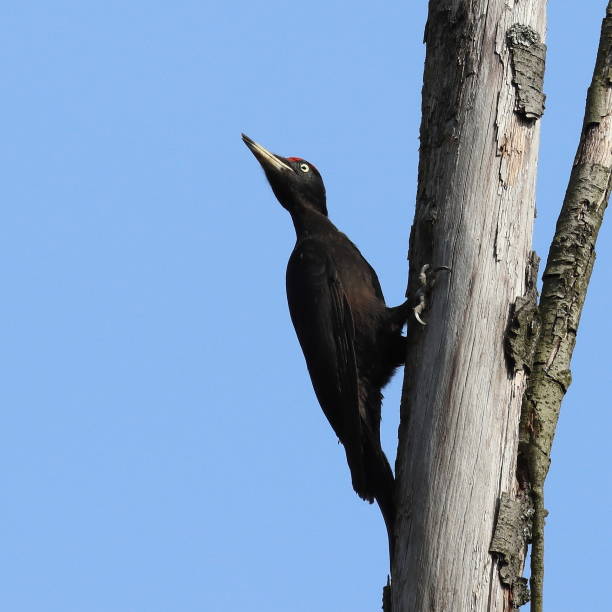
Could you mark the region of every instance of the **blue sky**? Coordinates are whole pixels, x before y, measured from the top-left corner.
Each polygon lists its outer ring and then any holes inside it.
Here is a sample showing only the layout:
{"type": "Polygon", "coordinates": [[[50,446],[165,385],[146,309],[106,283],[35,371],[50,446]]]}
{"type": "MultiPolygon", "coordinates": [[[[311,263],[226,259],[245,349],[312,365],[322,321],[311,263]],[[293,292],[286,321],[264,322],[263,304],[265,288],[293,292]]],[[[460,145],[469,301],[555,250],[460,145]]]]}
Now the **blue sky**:
{"type": "MultiPolygon", "coordinates": [[[[276,203],[257,164],[239,138],[241,130],[281,154],[301,156],[315,163],[326,180],[330,216],[356,243],[377,270],[389,304],[401,302],[406,282],[406,250],[415,194],[425,3],[340,3],[232,2],[58,2],[19,2],[2,8],[0,41],[4,84],[1,162],[3,167],[0,254],[4,291],[1,338],[0,509],[0,608],[12,612],[370,611],[378,608],[386,571],[386,541],[379,513],[353,495],[343,455],[314,398],[285,304],[284,270],[294,239],[289,217],[276,203]]],[[[610,536],[609,349],[611,336],[609,267],[612,263],[609,223],[600,234],[598,255],[573,362],[574,382],[563,406],[548,484],[547,605],[555,611],[598,610],[608,604],[607,571],[610,536]]],[[[535,237],[535,249],[545,258],[574,154],[605,1],[588,0],[579,9],[563,3],[550,3],[548,68],[535,237]]],[[[385,393],[383,444],[394,459],[401,374],[385,393]]]]}

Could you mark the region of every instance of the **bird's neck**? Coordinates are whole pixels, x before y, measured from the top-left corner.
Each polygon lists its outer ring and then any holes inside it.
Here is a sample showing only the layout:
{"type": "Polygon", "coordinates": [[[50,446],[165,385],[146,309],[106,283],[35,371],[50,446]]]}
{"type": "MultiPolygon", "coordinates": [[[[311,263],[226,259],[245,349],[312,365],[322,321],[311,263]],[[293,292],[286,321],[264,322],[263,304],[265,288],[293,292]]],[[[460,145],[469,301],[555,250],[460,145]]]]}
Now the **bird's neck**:
{"type": "Polygon", "coordinates": [[[321,235],[328,234],[337,230],[327,216],[308,206],[305,206],[291,212],[291,215],[295,229],[297,238],[299,240],[308,236],[321,235]]]}

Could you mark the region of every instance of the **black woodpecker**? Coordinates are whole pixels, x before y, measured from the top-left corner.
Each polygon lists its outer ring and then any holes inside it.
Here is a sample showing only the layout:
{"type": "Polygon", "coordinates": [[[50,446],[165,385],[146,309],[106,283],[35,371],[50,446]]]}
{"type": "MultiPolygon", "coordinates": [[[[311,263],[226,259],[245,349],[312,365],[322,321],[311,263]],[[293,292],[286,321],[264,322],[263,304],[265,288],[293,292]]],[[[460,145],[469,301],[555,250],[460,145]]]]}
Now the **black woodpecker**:
{"type": "Polygon", "coordinates": [[[287,267],[286,284],[290,315],[302,349],[315,392],[322,409],[345,450],[354,490],[361,498],[370,502],[377,501],[386,523],[392,556],[394,512],[394,476],[380,443],[381,389],[387,384],[396,368],[405,362],[406,339],[401,332],[409,312],[407,302],[395,308],[387,308],[376,273],[347,236],[338,230],[328,218],[325,188],[320,173],[312,164],[300,158],[275,155],[243,134],[242,139],[261,165],[278,201],[291,215],[297,239],[287,267]]]}

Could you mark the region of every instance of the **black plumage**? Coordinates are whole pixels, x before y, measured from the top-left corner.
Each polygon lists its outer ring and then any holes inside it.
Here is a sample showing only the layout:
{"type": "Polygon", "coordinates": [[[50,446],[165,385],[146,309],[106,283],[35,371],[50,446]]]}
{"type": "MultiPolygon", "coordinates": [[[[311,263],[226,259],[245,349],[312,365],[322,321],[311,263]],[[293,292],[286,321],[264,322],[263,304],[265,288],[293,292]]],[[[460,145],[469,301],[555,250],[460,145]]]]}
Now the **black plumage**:
{"type": "Polygon", "coordinates": [[[408,314],[407,302],[395,308],[387,308],[376,273],[349,238],[335,227],[327,216],[325,188],[320,174],[312,164],[299,158],[277,156],[243,134],[242,139],[260,163],[279,202],[291,215],[295,228],[297,239],[287,267],[286,284],[290,314],[302,349],[317,398],[335,433],[344,446],[354,489],[361,498],[370,502],[377,501],[384,517],[391,547],[394,521],[394,476],[380,444],[381,392],[398,366],[404,364],[406,340],[401,331],[408,314]]]}

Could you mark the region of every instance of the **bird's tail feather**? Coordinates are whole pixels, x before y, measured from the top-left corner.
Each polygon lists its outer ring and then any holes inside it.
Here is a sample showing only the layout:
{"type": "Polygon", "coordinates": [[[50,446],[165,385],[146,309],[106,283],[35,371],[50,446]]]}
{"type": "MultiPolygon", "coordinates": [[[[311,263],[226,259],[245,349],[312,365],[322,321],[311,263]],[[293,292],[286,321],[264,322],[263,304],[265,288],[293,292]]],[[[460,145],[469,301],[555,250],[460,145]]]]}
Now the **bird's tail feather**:
{"type": "Polygon", "coordinates": [[[365,443],[365,459],[368,483],[380,509],[386,526],[389,543],[389,549],[390,561],[393,557],[394,526],[395,520],[395,480],[391,468],[378,440],[373,440],[365,443]]]}
{"type": "Polygon", "coordinates": [[[371,503],[376,500],[384,519],[389,539],[390,560],[393,553],[393,533],[395,517],[395,482],[392,470],[377,438],[367,425],[363,424],[362,436],[362,444],[358,458],[355,452],[349,453],[347,449],[347,459],[351,473],[352,483],[355,492],[363,499],[371,503]]]}
{"type": "Polygon", "coordinates": [[[370,480],[365,462],[366,460],[362,447],[353,448],[345,446],[345,450],[348,464],[351,474],[352,485],[354,490],[361,499],[373,503],[375,496],[370,485],[370,480]]]}

